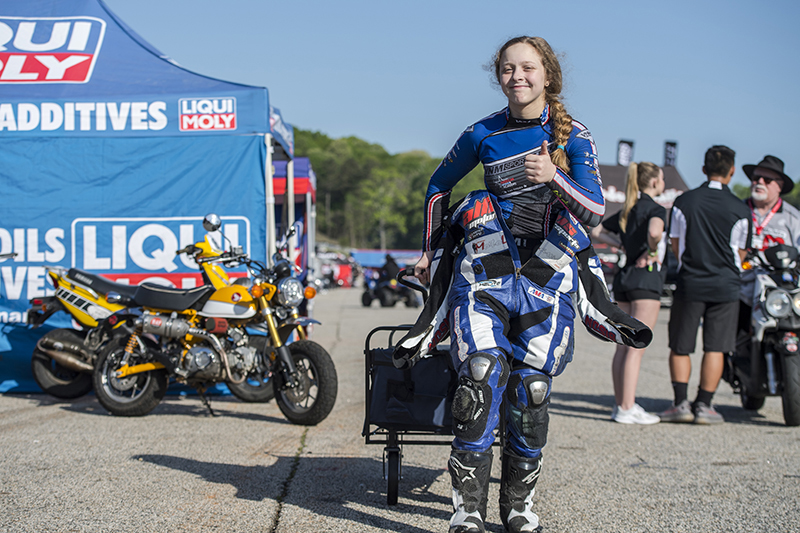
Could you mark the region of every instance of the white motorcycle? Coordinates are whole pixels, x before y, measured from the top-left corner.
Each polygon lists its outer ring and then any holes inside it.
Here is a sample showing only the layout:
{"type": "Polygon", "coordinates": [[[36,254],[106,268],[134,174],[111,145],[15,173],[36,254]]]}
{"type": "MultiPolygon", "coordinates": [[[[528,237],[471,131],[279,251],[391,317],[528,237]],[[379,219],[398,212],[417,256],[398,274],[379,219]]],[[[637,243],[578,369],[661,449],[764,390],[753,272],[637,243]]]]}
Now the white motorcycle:
{"type": "Polygon", "coordinates": [[[726,355],[726,365],[723,377],[740,396],[743,407],[749,410],[760,410],[768,396],[782,396],[784,422],[789,426],[800,426],[800,324],[800,253],[796,248],[786,245],[778,245],[755,254],[744,264],[754,271],[754,284],[750,331],[739,330],[736,352],[726,355]]]}

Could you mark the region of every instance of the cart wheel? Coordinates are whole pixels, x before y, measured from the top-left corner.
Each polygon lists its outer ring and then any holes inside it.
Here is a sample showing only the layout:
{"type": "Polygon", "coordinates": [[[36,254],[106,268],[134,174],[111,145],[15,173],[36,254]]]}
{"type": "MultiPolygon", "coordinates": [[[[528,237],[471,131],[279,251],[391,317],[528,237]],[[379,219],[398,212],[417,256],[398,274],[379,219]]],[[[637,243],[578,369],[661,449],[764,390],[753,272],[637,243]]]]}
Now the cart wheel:
{"type": "Polygon", "coordinates": [[[387,495],[387,505],[396,505],[398,501],[398,496],[400,473],[400,467],[401,455],[399,449],[395,448],[387,451],[388,459],[388,474],[387,478],[388,482],[387,495]]]}

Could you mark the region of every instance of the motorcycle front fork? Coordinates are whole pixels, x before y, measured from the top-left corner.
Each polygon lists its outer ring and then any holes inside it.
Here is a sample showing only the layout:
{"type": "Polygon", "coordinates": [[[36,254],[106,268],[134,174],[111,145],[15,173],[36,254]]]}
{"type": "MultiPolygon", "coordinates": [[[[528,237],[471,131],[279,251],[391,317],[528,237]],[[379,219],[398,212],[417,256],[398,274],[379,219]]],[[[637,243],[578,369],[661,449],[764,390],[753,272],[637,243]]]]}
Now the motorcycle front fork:
{"type": "Polygon", "coordinates": [[[265,307],[263,312],[272,341],[275,348],[275,356],[279,365],[278,371],[282,376],[284,385],[292,388],[298,385],[297,374],[297,370],[290,350],[288,346],[282,342],[276,323],[275,316],[271,308],[265,307]]]}
{"type": "Polygon", "coordinates": [[[768,394],[773,395],[777,394],[778,386],[777,376],[775,368],[775,355],[772,350],[768,350],[764,355],[766,366],[768,394]]]}

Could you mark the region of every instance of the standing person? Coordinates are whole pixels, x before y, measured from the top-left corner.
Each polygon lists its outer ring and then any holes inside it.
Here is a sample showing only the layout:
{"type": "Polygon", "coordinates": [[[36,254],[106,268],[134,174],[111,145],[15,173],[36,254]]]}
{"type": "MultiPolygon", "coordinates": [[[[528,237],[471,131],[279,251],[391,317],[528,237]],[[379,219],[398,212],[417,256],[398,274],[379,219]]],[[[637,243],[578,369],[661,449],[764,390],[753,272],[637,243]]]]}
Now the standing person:
{"type": "MultiPolygon", "coordinates": [[[[779,244],[787,244],[800,249],[800,212],[793,206],[783,201],[781,196],[793,190],[794,182],[783,172],[784,162],[775,156],[767,155],[756,165],[743,165],[744,172],[751,181],[751,196],[746,202],[751,212],[753,228],[752,248],[760,251],[779,244]]],[[[753,292],[755,287],[755,270],[747,270],[742,273],[742,283],[740,297],[739,330],[749,331],[752,311],[753,292]]]]}
{"type": "Polygon", "coordinates": [[[706,153],[703,171],[709,180],[696,189],[686,192],[675,200],[671,214],[670,235],[672,249],[679,261],[678,279],[669,321],[670,371],[675,400],[673,406],[660,414],[661,420],[667,422],[693,422],[697,424],[713,424],[725,422],[723,418],[712,406],[712,399],[721,378],[724,366],[724,353],[734,351],[738,316],[741,263],[750,244],[751,232],[751,214],[747,206],[732,194],[727,186],[733,176],[735,152],[727,146],[712,146],[706,153]],[[697,331],[701,317],[703,321],[703,337],[704,349],[697,397],[691,405],[688,400],[688,383],[691,373],[690,354],[694,351],[697,331]]]}
{"type": "MultiPolygon", "coordinates": [[[[624,248],[626,256],[626,265],[617,275],[613,283],[614,297],[622,310],[653,329],[658,316],[663,282],[661,267],[666,250],[663,241],[667,210],[652,199],[663,193],[665,185],[663,171],[651,161],[629,164],[626,180],[626,199],[622,210],[609,217],[592,231],[593,238],[624,248]]],[[[641,363],[644,350],[618,344],[612,364],[612,374],[615,396],[615,403],[611,417],[616,422],[626,424],[654,424],[660,421],[659,417],[646,411],[636,403],[636,390],[641,363]]]]}
{"type": "Polygon", "coordinates": [[[783,161],[775,156],[767,155],[756,165],[743,165],[743,170],[751,182],[751,195],[747,202],[752,214],[753,232],[753,248],[763,250],[777,244],[786,244],[800,248],[800,210],[782,200],[781,196],[790,192],[794,188],[794,184],[790,177],[785,174],[783,161]]]}
{"type": "MultiPolygon", "coordinates": [[[[534,488],[541,471],[542,449],[546,442],[552,377],[561,373],[572,355],[575,310],[571,298],[577,290],[578,276],[590,271],[587,263],[580,275],[576,265],[579,250],[590,250],[588,234],[581,224],[598,225],[605,210],[595,145],[588,129],[570,117],[561,101],[562,77],[558,59],[547,42],[540,37],[519,37],[506,42],[493,58],[493,71],[509,105],[467,128],[431,177],[425,200],[423,256],[415,266],[415,276],[425,284],[434,276],[429,305],[436,289],[441,292],[442,267],[432,267],[441,264],[453,248],[437,247],[449,231],[459,231],[464,241],[445,284],[452,282],[444,296],[451,340],[451,357],[460,380],[452,405],[454,439],[448,466],[452,481],[454,512],[450,522],[450,532],[484,531],[494,432],[500,417],[500,407],[505,394],[506,444],[503,451],[499,514],[508,532],[540,531],[538,516],[532,511],[534,488]],[[475,191],[448,213],[449,196],[452,188],[479,163],[483,163],[487,191],[475,191]]],[[[610,327],[601,326],[606,335],[614,335],[610,327]]]]}

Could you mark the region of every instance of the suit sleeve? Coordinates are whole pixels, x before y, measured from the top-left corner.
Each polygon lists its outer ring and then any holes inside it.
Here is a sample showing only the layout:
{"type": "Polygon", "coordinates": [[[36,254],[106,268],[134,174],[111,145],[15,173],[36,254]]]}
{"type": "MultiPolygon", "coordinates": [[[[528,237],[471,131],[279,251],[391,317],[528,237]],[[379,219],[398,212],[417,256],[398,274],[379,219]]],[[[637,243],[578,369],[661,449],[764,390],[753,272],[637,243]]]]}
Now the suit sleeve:
{"type": "Polygon", "coordinates": [[[579,283],[578,290],[573,295],[574,304],[584,325],[589,333],[600,339],[639,349],[647,347],[652,341],[653,337],[652,330],[646,325],[624,312],[614,303],[610,301],[599,260],[591,246],[576,254],[576,258],[579,264],[578,273],[579,283]]]}
{"type": "Polygon", "coordinates": [[[428,251],[435,249],[442,234],[442,218],[449,206],[449,197],[454,186],[474,168],[479,162],[473,127],[469,127],[461,136],[447,155],[441,162],[431,177],[426,193],[424,208],[423,243],[422,251],[428,251]]]}
{"type": "Polygon", "coordinates": [[[596,147],[590,132],[577,122],[573,122],[574,126],[572,134],[565,148],[570,164],[569,175],[559,168],[553,180],[547,186],[554,192],[572,213],[584,224],[591,227],[597,226],[602,220],[605,210],[604,200],[596,147]]]}

